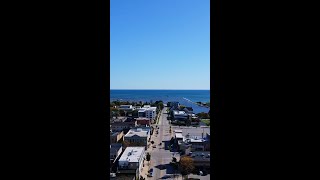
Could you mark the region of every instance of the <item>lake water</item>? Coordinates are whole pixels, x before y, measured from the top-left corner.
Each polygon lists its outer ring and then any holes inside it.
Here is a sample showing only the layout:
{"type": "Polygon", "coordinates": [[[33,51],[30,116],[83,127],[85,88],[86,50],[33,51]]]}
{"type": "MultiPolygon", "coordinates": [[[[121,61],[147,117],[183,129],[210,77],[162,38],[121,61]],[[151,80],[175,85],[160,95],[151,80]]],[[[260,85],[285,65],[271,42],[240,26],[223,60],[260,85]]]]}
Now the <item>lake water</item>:
{"type": "Polygon", "coordinates": [[[180,102],[181,105],[187,106],[191,106],[194,110],[195,113],[203,112],[207,112],[211,109],[196,105],[192,102],[209,102],[210,100],[210,90],[110,90],[110,101],[120,100],[123,101],[133,101],[140,102],[138,101],[147,102],[153,101],[153,102],[161,100],[165,103],[172,101],[176,101],[180,102]]]}

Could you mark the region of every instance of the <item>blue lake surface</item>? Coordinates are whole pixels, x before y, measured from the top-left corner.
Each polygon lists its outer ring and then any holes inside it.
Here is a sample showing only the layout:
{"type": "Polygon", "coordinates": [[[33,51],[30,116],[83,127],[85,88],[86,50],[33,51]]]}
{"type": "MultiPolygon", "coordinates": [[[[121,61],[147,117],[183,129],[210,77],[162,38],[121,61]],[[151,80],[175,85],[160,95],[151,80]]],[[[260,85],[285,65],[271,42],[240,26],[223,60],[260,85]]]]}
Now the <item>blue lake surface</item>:
{"type": "Polygon", "coordinates": [[[120,100],[123,101],[133,101],[140,102],[138,101],[147,102],[153,101],[153,102],[161,100],[165,103],[172,101],[176,101],[180,102],[180,104],[185,106],[189,106],[193,108],[195,113],[205,112],[209,112],[210,108],[201,107],[193,103],[194,102],[209,102],[210,100],[210,90],[110,90],[110,101],[120,100]]]}

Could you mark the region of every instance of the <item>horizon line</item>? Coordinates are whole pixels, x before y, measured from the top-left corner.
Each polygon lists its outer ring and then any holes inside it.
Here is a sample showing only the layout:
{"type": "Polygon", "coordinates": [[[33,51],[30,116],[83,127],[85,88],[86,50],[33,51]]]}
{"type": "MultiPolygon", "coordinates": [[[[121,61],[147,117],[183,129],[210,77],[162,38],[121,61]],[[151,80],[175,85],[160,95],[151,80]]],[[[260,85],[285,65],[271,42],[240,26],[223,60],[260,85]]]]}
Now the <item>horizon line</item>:
{"type": "Polygon", "coordinates": [[[109,89],[112,90],[211,90],[209,89],[109,89]]]}

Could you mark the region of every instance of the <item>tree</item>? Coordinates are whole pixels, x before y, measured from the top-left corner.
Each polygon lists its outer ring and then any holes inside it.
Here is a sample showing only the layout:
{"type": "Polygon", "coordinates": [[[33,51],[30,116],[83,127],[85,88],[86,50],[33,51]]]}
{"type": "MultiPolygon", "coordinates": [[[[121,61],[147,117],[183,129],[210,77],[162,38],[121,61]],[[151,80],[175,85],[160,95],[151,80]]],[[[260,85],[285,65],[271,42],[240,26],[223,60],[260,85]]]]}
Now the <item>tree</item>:
{"type": "Polygon", "coordinates": [[[195,168],[194,163],[192,158],[188,156],[182,156],[179,163],[180,167],[180,168],[182,175],[186,175],[188,178],[188,176],[195,168]]]}
{"type": "Polygon", "coordinates": [[[151,141],[151,144],[154,144],[154,141],[151,141]]]}
{"type": "Polygon", "coordinates": [[[146,156],[146,159],[150,165],[150,162],[151,156],[149,152],[148,152],[146,156]]]}
{"type": "Polygon", "coordinates": [[[120,117],[121,116],[125,116],[125,111],[123,110],[119,110],[120,117]]]}

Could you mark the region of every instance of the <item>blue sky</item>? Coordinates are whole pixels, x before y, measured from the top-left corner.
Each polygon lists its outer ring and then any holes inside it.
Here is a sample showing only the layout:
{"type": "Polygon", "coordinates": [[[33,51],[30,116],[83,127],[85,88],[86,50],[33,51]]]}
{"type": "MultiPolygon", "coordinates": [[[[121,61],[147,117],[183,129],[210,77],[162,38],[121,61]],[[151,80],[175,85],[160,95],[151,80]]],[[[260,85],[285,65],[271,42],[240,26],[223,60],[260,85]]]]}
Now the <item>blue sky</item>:
{"type": "Polygon", "coordinates": [[[111,0],[110,6],[111,10],[110,15],[110,87],[112,89],[210,89],[210,0],[111,0]]]}

